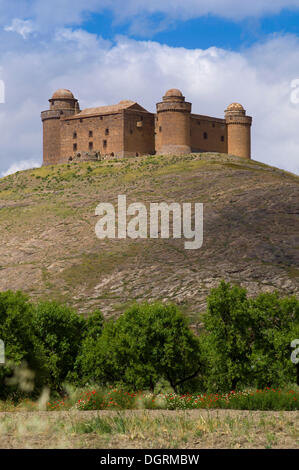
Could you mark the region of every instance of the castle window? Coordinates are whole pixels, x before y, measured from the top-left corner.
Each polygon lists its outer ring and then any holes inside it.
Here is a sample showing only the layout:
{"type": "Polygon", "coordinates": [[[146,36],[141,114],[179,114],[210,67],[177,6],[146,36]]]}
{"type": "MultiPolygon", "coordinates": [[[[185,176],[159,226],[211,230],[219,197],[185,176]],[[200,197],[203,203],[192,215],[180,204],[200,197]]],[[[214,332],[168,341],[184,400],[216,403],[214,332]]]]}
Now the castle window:
{"type": "Polygon", "coordinates": [[[90,130],[89,133],[89,137],[93,137],[93,131],[90,130]]]}
{"type": "Polygon", "coordinates": [[[105,135],[109,135],[109,128],[106,128],[105,131],[105,135]]]}
{"type": "Polygon", "coordinates": [[[103,140],[103,147],[106,148],[107,146],[107,140],[103,140]]]}
{"type": "Polygon", "coordinates": [[[221,142],[224,142],[225,140],[224,136],[221,136],[221,142]]]}
{"type": "Polygon", "coordinates": [[[215,123],[212,123],[212,127],[215,128],[215,123]]]}
{"type": "Polygon", "coordinates": [[[204,132],[203,135],[203,137],[205,140],[208,139],[208,135],[207,132],[204,132]]]}
{"type": "Polygon", "coordinates": [[[73,132],[73,138],[76,139],[77,137],[77,132],[73,132]]]}
{"type": "Polygon", "coordinates": [[[163,127],[159,126],[159,132],[162,132],[162,128],[163,127]]]}
{"type": "Polygon", "coordinates": [[[89,142],[89,150],[93,150],[93,142],[89,142]]]}
{"type": "Polygon", "coordinates": [[[77,151],[77,145],[75,142],[73,145],[73,150],[74,152],[77,151]]]}

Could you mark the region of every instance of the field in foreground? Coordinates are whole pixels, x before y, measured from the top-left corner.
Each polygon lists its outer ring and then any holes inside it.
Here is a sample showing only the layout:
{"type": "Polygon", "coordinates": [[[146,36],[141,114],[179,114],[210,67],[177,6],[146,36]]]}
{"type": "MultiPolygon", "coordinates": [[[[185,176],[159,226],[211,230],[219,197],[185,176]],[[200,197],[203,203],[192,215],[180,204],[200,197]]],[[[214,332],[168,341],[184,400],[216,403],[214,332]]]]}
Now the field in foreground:
{"type": "Polygon", "coordinates": [[[299,411],[285,412],[246,411],[224,410],[199,410],[177,411],[136,410],[134,411],[110,411],[32,412],[0,413],[0,448],[4,449],[21,448],[92,448],[105,449],[122,448],[131,449],[144,448],[148,449],[177,448],[185,449],[216,448],[228,448],[232,449],[249,448],[299,448],[299,411]]]}

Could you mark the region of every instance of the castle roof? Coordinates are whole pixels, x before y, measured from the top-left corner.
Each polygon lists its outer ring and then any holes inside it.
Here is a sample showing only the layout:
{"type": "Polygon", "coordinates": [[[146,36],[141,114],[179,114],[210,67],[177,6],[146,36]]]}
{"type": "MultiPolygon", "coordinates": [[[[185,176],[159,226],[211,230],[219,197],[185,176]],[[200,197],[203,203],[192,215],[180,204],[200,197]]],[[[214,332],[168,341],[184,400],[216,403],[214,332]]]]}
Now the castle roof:
{"type": "Polygon", "coordinates": [[[183,96],[181,91],[178,89],[172,88],[174,89],[169,89],[165,94],[166,97],[181,97],[183,96]]]}
{"type": "Polygon", "coordinates": [[[83,109],[80,113],[75,114],[74,116],[68,117],[68,119],[78,118],[82,117],[95,116],[106,114],[116,114],[126,109],[130,109],[143,112],[148,112],[136,102],[129,100],[122,100],[117,104],[113,105],[96,107],[83,109]]]}
{"type": "Polygon", "coordinates": [[[239,103],[235,102],[231,104],[230,104],[227,109],[229,111],[244,111],[244,109],[242,105],[239,103]]]}
{"type": "Polygon", "coordinates": [[[74,95],[73,94],[70,90],[66,89],[59,89],[55,91],[52,96],[52,99],[74,99],[74,95]]]}

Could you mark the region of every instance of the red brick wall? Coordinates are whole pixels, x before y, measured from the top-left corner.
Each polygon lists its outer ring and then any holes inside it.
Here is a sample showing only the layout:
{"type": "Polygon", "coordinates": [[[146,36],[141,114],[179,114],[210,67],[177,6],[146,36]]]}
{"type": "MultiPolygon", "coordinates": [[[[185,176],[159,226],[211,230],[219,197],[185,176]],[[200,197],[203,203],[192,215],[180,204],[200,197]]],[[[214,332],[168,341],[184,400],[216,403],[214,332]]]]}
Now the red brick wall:
{"type": "Polygon", "coordinates": [[[69,157],[74,155],[79,152],[81,153],[88,152],[98,152],[102,155],[109,155],[114,154],[115,157],[119,156],[123,156],[123,149],[124,141],[123,136],[124,132],[123,117],[123,113],[99,116],[65,119],[61,121],[61,156],[66,162],[69,157]],[[77,144],[77,150],[74,149],[74,144],[77,144]],[[92,149],[88,146],[92,142],[92,149]],[[103,145],[106,140],[106,147],[103,145]]]}
{"type": "Polygon", "coordinates": [[[129,110],[125,110],[124,127],[124,152],[125,156],[131,156],[147,154],[155,154],[155,136],[154,134],[155,118],[154,114],[147,113],[129,110]]]}
{"type": "Polygon", "coordinates": [[[181,111],[164,111],[158,113],[156,121],[156,153],[164,153],[169,151],[171,153],[182,152],[186,152],[190,151],[190,113],[181,111]]]}
{"type": "MultiPolygon", "coordinates": [[[[46,165],[56,164],[60,162],[60,120],[58,117],[56,118],[47,119],[47,111],[41,114],[45,118],[43,121],[43,164],[46,165]]],[[[50,111],[49,111],[49,117],[56,114],[50,111]]]]}
{"type": "Polygon", "coordinates": [[[228,153],[232,155],[236,155],[244,158],[251,159],[251,135],[250,126],[245,124],[228,124],[227,129],[228,127],[228,153]]]}
{"type": "Polygon", "coordinates": [[[206,116],[196,115],[191,115],[191,147],[193,152],[198,152],[203,151],[212,152],[227,153],[227,132],[225,120],[210,117],[206,116]],[[223,137],[224,141],[221,141],[223,137]],[[205,134],[207,138],[204,137],[205,134]]]}

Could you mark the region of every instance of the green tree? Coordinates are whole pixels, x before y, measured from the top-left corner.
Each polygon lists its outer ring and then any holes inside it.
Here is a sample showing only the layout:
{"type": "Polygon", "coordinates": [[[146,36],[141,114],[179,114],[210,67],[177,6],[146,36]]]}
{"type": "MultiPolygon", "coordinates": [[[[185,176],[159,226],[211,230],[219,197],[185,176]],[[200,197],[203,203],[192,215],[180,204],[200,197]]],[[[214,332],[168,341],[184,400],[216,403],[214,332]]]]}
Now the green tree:
{"type": "Polygon", "coordinates": [[[91,338],[95,340],[96,340],[101,336],[103,329],[104,322],[104,318],[102,313],[100,310],[96,310],[93,312],[87,317],[86,322],[86,326],[84,332],[84,339],[87,338],[91,338]]]}
{"type": "Polygon", "coordinates": [[[93,371],[96,366],[95,360],[96,356],[95,354],[97,343],[103,332],[104,318],[100,310],[96,310],[87,317],[82,340],[74,366],[73,372],[68,376],[72,381],[78,384],[84,384],[90,380],[90,371],[93,371]]]}
{"type": "Polygon", "coordinates": [[[175,305],[149,304],[134,305],[115,321],[110,321],[105,324],[102,335],[96,341],[92,351],[89,343],[82,354],[85,358],[85,363],[81,363],[83,380],[92,380],[102,384],[119,384],[135,390],[140,389],[154,389],[156,383],[161,379],[166,379],[171,385],[176,390],[186,382],[197,376],[200,371],[200,358],[199,341],[189,327],[187,320],[175,305]]]}
{"type": "Polygon", "coordinates": [[[63,382],[67,379],[68,375],[73,369],[74,365],[86,327],[86,323],[83,317],[79,315],[72,309],[64,305],[61,305],[55,302],[39,302],[35,308],[33,326],[41,348],[42,348],[46,362],[49,377],[48,384],[54,389],[60,392],[63,382]]]}
{"type": "Polygon", "coordinates": [[[267,386],[281,386],[290,383],[294,383],[298,382],[298,368],[291,362],[290,358],[292,350],[290,345],[293,340],[299,338],[299,301],[294,297],[290,297],[280,298],[277,292],[275,293],[264,293],[251,300],[251,306],[250,313],[254,334],[254,341],[252,347],[251,359],[253,378],[254,383],[260,388],[267,386]]]}
{"type": "Polygon", "coordinates": [[[204,316],[204,324],[207,334],[202,337],[201,344],[203,354],[206,360],[206,385],[209,390],[219,391],[228,390],[233,390],[241,383],[246,383],[250,378],[251,367],[250,360],[250,346],[253,337],[250,318],[248,314],[249,310],[249,302],[246,295],[246,290],[222,281],[218,287],[213,289],[208,297],[207,313],[204,316]]]}
{"type": "Polygon", "coordinates": [[[0,293],[0,338],[4,341],[5,349],[5,364],[0,366],[0,398],[6,398],[9,396],[17,396],[21,394],[18,384],[11,386],[7,385],[7,379],[13,375],[14,368],[24,363],[35,373],[35,382],[37,390],[45,378],[44,360],[43,353],[33,329],[33,308],[26,295],[20,292],[7,291],[0,293]]]}
{"type": "Polygon", "coordinates": [[[247,386],[256,386],[260,388],[267,386],[280,386],[298,381],[298,368],[290,361],[291,351],[290,342],[299,337],[299,301],[294,297],[280,298],[278,293],[264,293],[253,299],[247,299],[246,290],[222,281],[218,287],[212,290],[208,298],[208,308],[204,318],[204,324],[207,333],[201,337],[202,354],[205,359],[205,375],[207,388],[213,391],[225,391],[247,386]]]}

